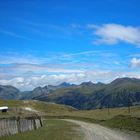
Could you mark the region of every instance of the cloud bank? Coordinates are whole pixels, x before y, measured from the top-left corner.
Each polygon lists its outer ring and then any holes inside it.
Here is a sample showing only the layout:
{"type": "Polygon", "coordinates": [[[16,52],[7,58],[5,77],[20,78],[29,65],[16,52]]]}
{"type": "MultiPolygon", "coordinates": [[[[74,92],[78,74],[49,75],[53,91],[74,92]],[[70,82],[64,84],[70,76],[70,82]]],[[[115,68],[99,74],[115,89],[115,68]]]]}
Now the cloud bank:
{"type": "MultiPolygon", "coordinates": [[[[119,71],[101,70],[94,70],[90,71],[85,71],[77,73],[60,73],[42,74],[38,75],[32,74],[27,75],[25,74],[21,76],[22,75],[14,75],[7,79],[6,77],[9,77],[6,75],[2,77],[4,78],[0,79],[0,84],[5,85],[12,85],[24,91],[25,90],[30,90],[34,88],[39,86],[52,85],[57,85],[63,82],[67,82],[76,84],[80,84],[81,82],[90,81],[95,82],[93,83],[102,82],[107,83],[115,79],[115,78],[126,77],[131,77],[140,78],[140,72],[123,72],[119,71]]],[[[0,77],[2,76],[1,74],[0,77]]]]}

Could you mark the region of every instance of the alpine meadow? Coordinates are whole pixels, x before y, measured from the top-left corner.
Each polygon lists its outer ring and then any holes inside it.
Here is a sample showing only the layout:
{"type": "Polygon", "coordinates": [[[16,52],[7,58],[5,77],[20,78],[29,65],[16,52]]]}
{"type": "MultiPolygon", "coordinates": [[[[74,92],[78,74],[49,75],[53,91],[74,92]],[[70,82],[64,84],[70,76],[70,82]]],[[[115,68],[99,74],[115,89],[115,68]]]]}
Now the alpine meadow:
{"type": "Polygon", "coordinates": [[[0,140],[79,140],[140,140],[140,17],[140,1],[138,0],[53,0],[26,0],[22,1],[16,0],[4,0],[0,2],[0,140]]]}

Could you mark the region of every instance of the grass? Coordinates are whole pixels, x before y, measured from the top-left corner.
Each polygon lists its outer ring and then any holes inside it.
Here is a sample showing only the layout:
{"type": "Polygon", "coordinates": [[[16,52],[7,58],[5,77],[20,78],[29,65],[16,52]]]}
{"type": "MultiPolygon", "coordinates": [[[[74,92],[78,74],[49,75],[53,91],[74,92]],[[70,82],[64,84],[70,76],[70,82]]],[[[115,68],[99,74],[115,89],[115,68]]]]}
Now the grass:
{"type": "Polygon", "coordinates": [[[17,134],[11,136],[7,136],[0,138],[2,140],[28,140],[26,139],[33,140],[82,140],[82,135],[83,134],[79,133],[78,128],[79,126],[69,122],[67,122],[63,120],[51,119],[46,119],[48,120],[44,120],[44,125],[43,127],[38,129],[39,130],[25,132],[17,134]]]}
{"type": "MultiPolygon", "coordinates": [[[[136,132],[140,134],[140,106],[135,106],[131,107],[130,112],[129,112],[127,107],[117,108],[108,109],[104,109],[88,110],[76,110],[76,109],[69,106],[55,104],[53,103],[47,103],[36,101],[21,101],[15,100],[17,101],[9,100],[0,100],[0,106],[5,105],[9,106],[10,108],[21,107],[29,107],[39,111],[39,115],[42,115],[43,117],[51,119],[52,118],[58,119],[65,118],[75,119],[89,122],[94,123],[99,123],[99,124],[113,128],[117,128],[123,130],[127,130],[136,132]]],[[[8,110],[10,111],[5,115],[11,116],[16,115],[16,114],[17,113],[12,111],[8,110]]],[[[23,112],[23,114],[17,114],[18,115],[28,114],[28,112],[23,112]]],[[[3,116],[3,113],[0,113],[0,116],[3,116]]]]}
{"type": "MultiPolygon", "coordinates": [[[[77,117],[88,118],[98,120],[107,120],[119,115],[123,115],[128,116],[128,115],[132,117],[140,118],[140,106],[135,106],[131,107],[131,110],[129,114],[128,109],[127,107],[117,108],[115,108],[109,109],[109,113],[108,114],[108,109],[104,109],[88,110],[78,110],[74,108],[69,106],[61,105],[53,103],[48,103],[37,101],[32,100],[30,101],[12,100],[0,100],[0,106],[7,106],[10,108],[20,108],[29,107],[35,110],[39,111],[40,114],[44,116],[62,116],[77,117]]],[[[9,110],[10,111],[6,114],[13,115],[15,115],[15,111],[13,114],[13,112],[9,110]]],[[[3,113],[0,113],[0,115],[3,115],[3,113]]]]}
{"type": "Polygon", "coordinates": [[[70,113],[68,112],[64,114],[58,115],[60,116],[56,116],[54,115],[50,116],[50,114],[46,113],[46,117],[54,118],[52,117],[59,118],[67,118],[79,120],[88,122],[93,123],[97,123],[102,125],[105,126],[112,128],[116,128],[124,131],[131,132],[135,132],[140,135],[140,106],[132,106],[129,113],[128,108],[125,107],[121,108],[115,108],[109,109],[109,111],[108,113],[108,109],[104,109],[100,110],[99,109],[93,110],[84,110],[73,111],[70,113]]]}
{"type": "Polygon", "coordinates": [[[140,118],[133,117],[129,116],[119,115],[120,116],[115,116],[114,118],[101,122],[102,125],[107,126],[113,128],[117,128],[121,130],[126,130],[135,132],[139,134],[140,134],[140,118]]]}
{"type": "Polygon", "coordinates": [[[116,116],[110,119],[104,120],[97,120],[90,118],[77,117],[63,116],[57,116],[53,117],[55,116],[49,117],[48,116],[45,118],[52,118],[65,119],[69,119],[78,120],[86,122],[99,124],[104,126],[106,127],[120,129],[118,130],[124,131],[128,133],[134,133],[140,135],[140,118],[133,117],[129,116],[119,115],[117,116],[116,116]]]}
{"type": "Polygon", "coordinates": [[[32,100],[28,101],[18,100],[0,100],[0,106],[7,106],[9,107],[9,111],[6,113],[1,113],[0,111],[0,117],[13,116],[17,116],[21,115],[23,116],[30,115],[34,115],[34,113],[32,112],[27,111],[23,110],[22,109],[22,108],[29,107],[33,109],[38,111],[38,114],[43,116],[47,114],[52,114],[52,115],[56,114],[58,115],[74,111],[75,109],[69,106],[54,104],[56,103],[48,103],[32,100]],[[18,109],[20,108],[21,110],[17,110],[18,107],[18,109]]]}
{"type": "Polygon", "coordinates": [[[125,107],[121,108],[115,108],[109,109],[109,111],[108,113],[108,109],[102,109],[100,110],[101,109],[91,110],[85,110],[73,111],[73,113],[68,113],[67,115],[69,116],[80,117],[93,119],[98,120],[107,120],[119,115],[124,115],[134,117],[140,118],[140,106],[133,106],[135,107],[131,107],[131,110],[129,114],[128,110],[129,109],[125,107]]]}

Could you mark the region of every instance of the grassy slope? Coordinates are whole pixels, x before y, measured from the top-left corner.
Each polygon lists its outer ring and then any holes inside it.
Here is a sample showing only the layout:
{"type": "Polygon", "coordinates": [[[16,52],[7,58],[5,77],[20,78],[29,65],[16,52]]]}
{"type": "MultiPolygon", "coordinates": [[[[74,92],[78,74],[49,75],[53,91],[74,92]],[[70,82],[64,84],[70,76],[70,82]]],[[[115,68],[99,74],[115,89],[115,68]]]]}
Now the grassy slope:
{"type": "MultiPolygon", "coordinates": [[[[131,110],[129,114],[128,110],[129,109],[125,107],[123,108],[117,108],[109,109],[109,113],[108,114],[108,109],[104,109],[88,110],[76,110],[76,109],[69,106],[55,104],[53,103],[48,103],[37,101],[32,101],[34,100],[29,101],[13,100],[0,100],[0,106],[5,106],[5,105],[9,107],[10,108],[19,108],[30,107],[36,110],[37,110],[42,113],[46,116],[69,116],[76,117],[89,118],[99,120],[105,120],[110,119],[118,115],[129,115],[133,117],[140,117],[140,106],[137,106],[131,107],[131,110]]],[[[9,113],[13,113],[11,112],[9,110],[9,113]]]]}
{"type": "MultiPolygon", "coordinates": [[[[140,136],[140,106],[134,106],[136,107],[131,107],[131,110],[129,114],[128,109],[129,108],[121,108],[109,109],[109,113],[108,110],[108,109],[97,110],[81,111],[73,111],[70,113],[68,112],[64,114],[58,116],[55,118],[68,118],[80,120],[89,122],[94,123],[98,123],[105,126],[113,128],[115,128],[128,131],[132,131],[138,133],[140,136]]],[[[50,114],[47,113],[47,118],[50,114]]]]}
{"type": "Polygon", "coordinates": [[[31,131],[17,134],[12,136],[8,136],[0,138],[2,140],[28,140],[26,139],[33,140],[82,140],[82,133],[80,136],[80,133],[78,131],[78,126],[72,123],[68,122],[66,122],[62,120],[48,119],[50,120],[45,120],[43,124],[44,124],[44,126],[35,131],[31,131]],[[77,128],[77,132],[76,130],[77,128]]]}
{"type": "Polygon", "coordinates": [[[108,109],[103,109],[99,110],[101,109],[91,110],[73,110],[61,113],[47,112],[49,111],[45,112],[46,115],[44,116],[50,117],[48,116],[52,117],[56,116],[57,117],[68,117],[87,118],[95,120],[99,120],[99,121],[111,119],[116,116],[121,115],[123,115],[128,116],[128,115],[132,117],[140,118],[140,106],[134,106],[136,107],[131,107],[131,109],[129,110],[131,110],[129,114],[128,109],[129,108],[119,108],[109,109],[109,111],[108,113],[108,109]]]}
{"type": "Polygon", "coordinates": [[[121,115],[117,116],[111,119],[101,122],[99,122],[103,125],[113,128],[119,128],[121,130],[127,130],[135,132],[139,134],[140,136],[140,118],[133,117],[129,116],[128,116],[121,115]]]}
{"type": "MultiPolygon", "coordinates": [[[[0,100],[0,106],[2,105],[6,105],[10,107],[30,107],[44,113],[40,113],[45,116],[43,117],[50,118],[69,118],[81,120],[96,123],[100,123],[100,124],[114,128],[124,129],[127,130],[134,131],[140,134],[140,106],[131,107],[131,110],[129,114],[128,109],[129,108],[119,108],[109,109],[109,111],[108,113],[108,109],[104,109],[100,110],[99,109],[95,110],[86,110],[88,111],[77,110],[71,107],[67,106],[50,103],[46,103],[35,101],[7,101],[9,100],[4,101],[0,100]]],[[[9,113],[10,115],[10,110],[9,113]]]]}
{"type": "Polygon", "coordinates": [[[30,107],[31,108],[40,112],[38,113],[41,115],[46,115],[46,113],[53,115],[58,115],[62,114],[76,110],[76,109],[73,108],[69,106],[54,104],[56,103],[46,103],[38,101],[32,101],[34,100],[29,101],[15,100],[0,100],[0,106],[8,106],[9,108],[9,109],[8,113],[1,113],[0,111],[0,116],[11,116],[28,114],[30,112],[25,112],[25,111],[19,114],[19,112],[13,111],[13,109],[20,108],[30,107]]]}

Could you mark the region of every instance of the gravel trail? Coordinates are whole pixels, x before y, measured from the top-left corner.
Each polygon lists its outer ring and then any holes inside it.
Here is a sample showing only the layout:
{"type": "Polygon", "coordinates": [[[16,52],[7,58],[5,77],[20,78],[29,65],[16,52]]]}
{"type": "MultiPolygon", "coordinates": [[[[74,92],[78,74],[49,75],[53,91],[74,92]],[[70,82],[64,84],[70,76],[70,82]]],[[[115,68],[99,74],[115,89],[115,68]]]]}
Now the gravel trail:
{"type": "Polygon", "coordinates": [[[137,136],[132,136],[128,134],[123,133],[123,132],[112,130],[110,129],[97,124],[89,123],[81,121],[66,119],[65,120],[76,124],[80,126],[81,128],[82,134],[83,132],[85,137],[84,140],[140,140],[140,138],[136,137],[137,136]]]}

